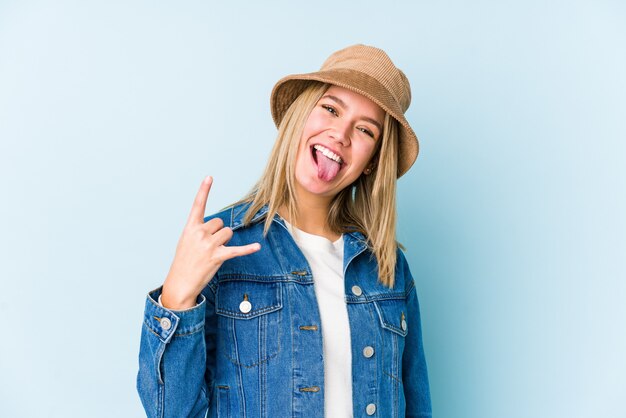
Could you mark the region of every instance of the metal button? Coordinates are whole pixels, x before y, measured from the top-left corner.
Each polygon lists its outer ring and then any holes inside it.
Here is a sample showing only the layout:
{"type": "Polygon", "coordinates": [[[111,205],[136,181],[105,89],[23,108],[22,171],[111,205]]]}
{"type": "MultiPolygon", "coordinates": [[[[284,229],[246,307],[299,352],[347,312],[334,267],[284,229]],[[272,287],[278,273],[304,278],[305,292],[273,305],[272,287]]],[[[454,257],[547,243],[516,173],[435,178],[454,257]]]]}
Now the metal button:
{"type": "Polygon", "coordinates": [[[366,412],[368,415],[372,415],[374,414],[376,410],[376,405],[373,403],[369,403],[366,408],[366,412]]]}
{"type": "Polygon", "coordinates": [[[239,308],[242,313],[247,313],[251,311],[252,306],[250,302],[246,300],[245,300],[240,303],[239,308]]]}
{"type": "Polygon", "coordinates": [[[242,313],[247,313],[251,311],[252,306],[248,299],[248,294],[244,294],[243,297],[243,301],[240,303],[239,308],[242,313]]]}
{"type": "Polygon", "coordinates": [[[357,296],[361,296],[362,294],[362,290],[359,286],[355,285],[351,288],[353,294],[357,296]]]}
{"type": "Polygon", "coordinates": [[[373,347],[369,346],[366,346],[363,350],[363,355],[367,358],[373,357],[374,351],[373,347]]]}
{"type": "Polygon", "coordinates": [[[401,327],[403,331],[406,331],[407,329],[407,324],[406,320],[403,319],[401,323],[401,327]]]}
{"type": "Polygon", "coordinates": [[[170,320],[168,318],[164,317],[162,319],[161,317],[160,324],[161,328],[166,331],[170,329],[172,325],[170,320]]]}

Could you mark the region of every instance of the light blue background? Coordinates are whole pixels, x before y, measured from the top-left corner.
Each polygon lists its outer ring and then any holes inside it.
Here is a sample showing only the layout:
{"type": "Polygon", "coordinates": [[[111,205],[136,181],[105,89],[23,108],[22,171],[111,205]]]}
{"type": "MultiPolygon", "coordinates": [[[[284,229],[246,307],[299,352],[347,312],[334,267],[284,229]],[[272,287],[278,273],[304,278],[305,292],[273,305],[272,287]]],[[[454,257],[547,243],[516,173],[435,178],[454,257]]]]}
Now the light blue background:
{"type": "Polygon", "coordinates": [[[416,166],[399,181],[399,231],[418,287],[435,417],[444,418],[626,417],[626,299],[625,268],[626,8],[621,1],[546,1],[330,2],[124,1],[0,1],[0,388],[0,417],[130,417],[144,414],[134,388],[144,295],[163,282],[200,180],[209,173],[216,177],[206,213],[214,212],[246,193],[260,174],[276,135],[268,105],[272,86],[282,75],[316,70],[332,51],[357,42],[383,47],[411,81],[414,100],[407,114],[422,143],[416,166]]]}

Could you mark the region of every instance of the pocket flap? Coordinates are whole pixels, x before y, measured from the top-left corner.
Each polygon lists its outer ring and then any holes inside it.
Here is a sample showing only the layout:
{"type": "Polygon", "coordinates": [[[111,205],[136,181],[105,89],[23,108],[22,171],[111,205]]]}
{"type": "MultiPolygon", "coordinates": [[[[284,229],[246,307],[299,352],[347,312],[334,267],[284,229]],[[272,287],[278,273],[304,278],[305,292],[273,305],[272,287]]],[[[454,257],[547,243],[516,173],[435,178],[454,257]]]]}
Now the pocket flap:
{"type": "Polygon", "coordinates": [[[405,337],[408,331],[407,327],[406,312],[406,303],[404,299],[388,299],[386,300],[378,300],[374,301],[374,304],[378,313],[381,324],[382,327],[405,337]]]}
{"type": "Polygon", "coordinates": [[[266,283],[241,280],[224,281],[219,283],[216,294],[216,313],[225,316],[242,319],[250,319],[260,315],[276,311],[282,308],[282,288],[280,283],[266,283]]]}

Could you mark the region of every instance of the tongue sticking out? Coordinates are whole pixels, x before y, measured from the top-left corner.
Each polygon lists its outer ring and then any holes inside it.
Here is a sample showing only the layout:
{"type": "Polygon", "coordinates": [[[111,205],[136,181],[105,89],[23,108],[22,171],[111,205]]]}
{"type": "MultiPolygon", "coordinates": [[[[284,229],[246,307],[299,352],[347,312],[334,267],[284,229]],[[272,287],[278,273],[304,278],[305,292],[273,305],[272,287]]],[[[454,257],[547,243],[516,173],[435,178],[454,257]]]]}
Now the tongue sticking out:
{"type": "Polygon", "coordinates": [[[323,180],[328,182],[333,180],[336,176],[340,168],[340,164],[337,162],[327,157],[321,152],[318,150],[316,150],[317,157],[318,171],[318,177],[323,180]]]}

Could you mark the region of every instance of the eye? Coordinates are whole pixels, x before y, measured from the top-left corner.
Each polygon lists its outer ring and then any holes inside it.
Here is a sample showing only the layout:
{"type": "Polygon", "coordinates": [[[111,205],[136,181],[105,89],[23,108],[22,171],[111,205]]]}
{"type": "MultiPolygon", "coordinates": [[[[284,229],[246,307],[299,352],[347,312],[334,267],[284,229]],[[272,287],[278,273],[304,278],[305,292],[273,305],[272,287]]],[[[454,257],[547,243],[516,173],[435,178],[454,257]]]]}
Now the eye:
{"type": "Polygon", "coordinates": [[[338,115],[337,111],[331,106],[329,105],[324,105],[323,103],[322,107],[331,113],[335,115],[338,115]]]}
{"type": "Polygon", "coordinates": [[[373,138],[375,137],[373,132],[372,132],[369,130],[365,128],[357,128],[361,131],[365,133],[369,136],[373,138]]]}

